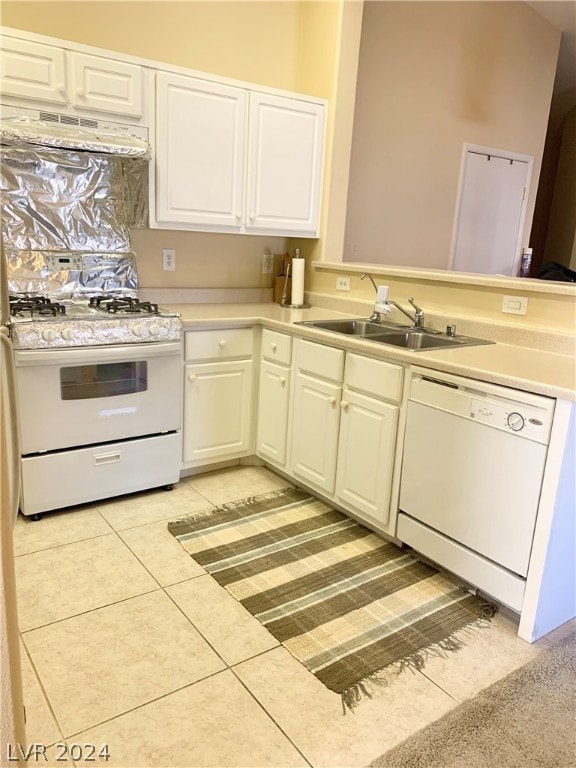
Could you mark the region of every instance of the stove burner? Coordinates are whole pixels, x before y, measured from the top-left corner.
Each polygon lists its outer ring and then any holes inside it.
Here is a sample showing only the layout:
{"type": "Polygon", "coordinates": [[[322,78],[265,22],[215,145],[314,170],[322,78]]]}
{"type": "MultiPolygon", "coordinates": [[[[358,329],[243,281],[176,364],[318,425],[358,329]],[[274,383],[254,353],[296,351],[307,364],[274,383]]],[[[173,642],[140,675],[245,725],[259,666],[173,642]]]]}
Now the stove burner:
{"type": "Polygon", "coordinates": [[[100,307],[103,305],[106,312],[114,314],[116,313],[145,314],[158,314],[158,305],[147,302],[140,302],[138,299],[129,297],[117,297],[105,295],[90,298],[90,306],[100,307]]]}
{"type": "Polygon", "coordinates": [[[35,316],[54,316],[66,314],[66,307],[58,302],[54,302],[45,297],[27,297],[9,296],[10,316],[18,317],[29,316],[32,318],[35,316]]]}

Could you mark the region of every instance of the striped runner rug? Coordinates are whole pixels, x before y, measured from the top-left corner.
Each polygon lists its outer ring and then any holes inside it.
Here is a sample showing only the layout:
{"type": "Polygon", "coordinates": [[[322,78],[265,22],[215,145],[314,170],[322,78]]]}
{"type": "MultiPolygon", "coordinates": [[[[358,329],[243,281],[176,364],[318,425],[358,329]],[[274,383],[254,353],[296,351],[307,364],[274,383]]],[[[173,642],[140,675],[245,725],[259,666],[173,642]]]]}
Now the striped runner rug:
{"type": "Polygon", "coordinates": [[[210,513],[170,523],[167,527],[185,549],[212,577],[254,615],[282,645],[326,686],[341,695],[344,707],[352,708],[362,695],[371,696],[367,683],[386,684],[386,676],[381,674],[393,665],[396,672],[408,667],[422,668],[427,656],[458,650],[463,644],[463,630],[484,625],[496,609],[470,593],[460,584],[300,489],[289,488],[223,505],[210,513]]]}

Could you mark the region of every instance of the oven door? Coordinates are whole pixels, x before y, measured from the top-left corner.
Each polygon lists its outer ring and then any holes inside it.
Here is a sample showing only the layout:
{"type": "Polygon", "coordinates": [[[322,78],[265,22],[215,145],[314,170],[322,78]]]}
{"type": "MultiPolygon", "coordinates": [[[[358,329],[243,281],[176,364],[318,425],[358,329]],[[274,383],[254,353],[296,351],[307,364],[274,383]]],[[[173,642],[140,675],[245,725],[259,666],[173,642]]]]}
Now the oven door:
{"type": "Polygon", "coordinates": [[[181,424],[181,346],[179,342],[163,343],[64,349],[17,350],[15,354],[17,388],[19,405],[22,455],[26,455],[180,430],[181,424]]]}

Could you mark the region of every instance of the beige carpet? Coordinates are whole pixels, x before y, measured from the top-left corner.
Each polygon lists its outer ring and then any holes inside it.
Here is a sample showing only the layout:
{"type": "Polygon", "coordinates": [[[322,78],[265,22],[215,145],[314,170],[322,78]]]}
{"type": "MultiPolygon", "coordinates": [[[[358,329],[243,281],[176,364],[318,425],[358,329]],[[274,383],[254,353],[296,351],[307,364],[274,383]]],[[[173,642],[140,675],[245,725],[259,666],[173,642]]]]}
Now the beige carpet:
{"type": "Polygon", "coordinates": [[[465,702],[432,724],[371,763],[369,768],[576,768],[576,632],[537,658],[486,689],[474,698],[465,702]]]}

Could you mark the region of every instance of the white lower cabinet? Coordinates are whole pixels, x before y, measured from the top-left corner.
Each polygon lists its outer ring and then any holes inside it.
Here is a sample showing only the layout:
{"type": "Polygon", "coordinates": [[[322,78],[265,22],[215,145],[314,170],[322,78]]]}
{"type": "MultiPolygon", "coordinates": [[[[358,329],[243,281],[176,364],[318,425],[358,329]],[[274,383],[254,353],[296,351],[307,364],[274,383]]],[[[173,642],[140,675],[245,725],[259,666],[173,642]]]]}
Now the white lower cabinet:
{"type": "Polygon", "coordinates": [[[286,450],[291,372],[290,369],[264,360],[260,366],[257,436],[257,451],[260,456],[283,467],[286,460],[286,450]]]}
{"type": "Polygon", "coordinates": [[[339,423],[340,419],[340,402],[342,389],[340,385],[319,379],[300,371],[296,375],[294,395],[292,445],[292,472],[296,478],[301,479],[330,494],[334,491],[336,467],[339,423]]]}
{"type": "Polygon", "coordinates": [[[291,473],[295,478],[333,499],[341,506],[382,530],[392,533],[395,522],[394,500],[397,483],[396,463],[398,427],[403,390],[404,372],[402,366],[298,339],[292,418],[291,473]]]}
{"type": "Polygon", "coordinates": [[[341,403],[341,416],[338,452],[336,495],[340,501],[381,524],[387,524],[390,514],[390,504],[399,408],[394,405],[345,389],[341,403]]]}
{"type": "Polygon", "coordinates": [[[189,363],[185,365],[183,461],[185,467],[194,467],[245,456],[252,452],[252,427],[253,365],[252,356],[253,334],[252,329],[234,329],[228,330],[187,332],[185,341],[186,357],[189,363]]]}

